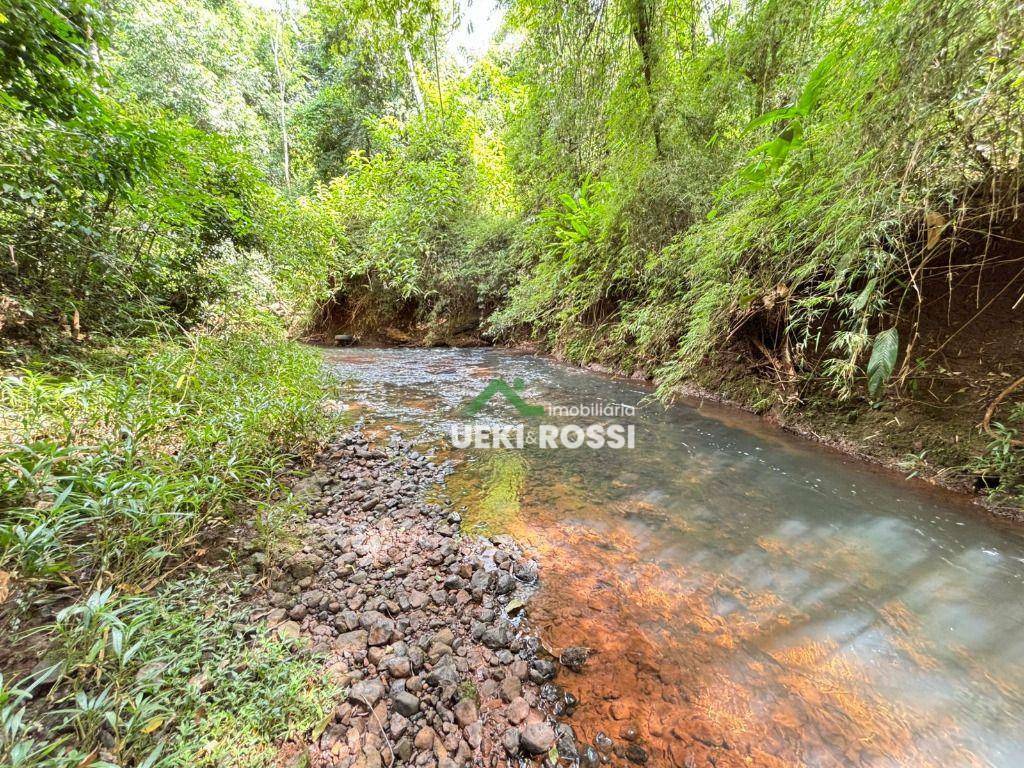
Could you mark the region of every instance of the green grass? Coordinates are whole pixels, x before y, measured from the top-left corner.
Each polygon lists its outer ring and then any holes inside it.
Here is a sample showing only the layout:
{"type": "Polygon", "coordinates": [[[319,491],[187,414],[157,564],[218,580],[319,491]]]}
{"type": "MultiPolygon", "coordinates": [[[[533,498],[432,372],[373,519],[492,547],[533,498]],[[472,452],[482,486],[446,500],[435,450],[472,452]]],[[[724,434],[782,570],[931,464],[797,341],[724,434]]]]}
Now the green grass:
{"type": "MultiPolygon", "coordinates": [[[[60,724],[46,739],[33,738],[34,724],[26,718],[20,686],[8,685],[0,695],[4,705],[0,720],[0,758],[12,766],[78,766],[96,749],[99,760],[91,765],[210,766],[271,766],[279,743],[294,735],[311,729],[324,718],[336,690],[318,680],[319,665],[308,655],[296,655],[292,647],[248,623],[248,611],[239,598],[237,585],[216,574],[203,574],[169,585],[153,596],[128,597],[107,589],[63,611],[57,618],[54,645],[46,662],[60,665],[61,681],[41,704],[49,711],[41,722],[60,724]]],[[[20,682],[22,692],[32,687],[31,679],[20,682]]]]}
{"type": "Polygon", "coordinates": [[[0,427],[5,446],[0,491],[0,567],[9,596],[0,604],[0,620],[11,637],[29,631],[59,675],[43,707],[27,699],[34,680],[6,678],[0,700],[0,763],[22,766],[71,766],[94,754],[98,765],[261,765],[270,764],[275,743],[321,719],[330,689],[310,682],[315,665],[263,634],[240,634],[234,624],[247,613],[238,598],[239,583],[223,576],[192,575],[210,537],[241,520],[253,520],[258,537],[287,522],[289,503],[278,478],[286,465],[311,453],[333,423],[320,406],[328,388],[316,353],[287,340],[275,322],[257,315],[231,322],[218,330],[170,338],[123,341],[73,357],[32,364],[8,373],[0,385],[0,427]],[[193,677],[206,674],[210,685],[197,690],[193,677]]]}

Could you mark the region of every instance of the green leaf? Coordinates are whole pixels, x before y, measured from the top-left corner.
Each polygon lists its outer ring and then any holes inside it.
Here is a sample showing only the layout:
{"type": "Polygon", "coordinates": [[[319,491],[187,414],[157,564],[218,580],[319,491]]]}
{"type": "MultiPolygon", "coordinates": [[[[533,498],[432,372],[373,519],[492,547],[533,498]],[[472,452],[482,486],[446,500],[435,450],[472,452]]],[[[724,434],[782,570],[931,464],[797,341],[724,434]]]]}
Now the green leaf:
{"type": "Polygon", "coordinates": [[[776,123],[780,121],[800,116],[800,114],[794,106],[788,106],[767,112],[751,120],[745,127],[744,132],[749,132],[759,127],[776,123]]]}
{"type": "Polygon", "coordinates": [[[859,312],[865,308],[873,293],[877,284],[877,278],[871,278],[851,306],[854,312],[859,312]]]}
{"type": "Polygon", "coordinates": [[[873,398],[879,393],[891,376],[895,368],[898,357],[899,347],[899,340],[897,328],[893,327],[876,335],[867,368],[869,392],[873,398]]]}

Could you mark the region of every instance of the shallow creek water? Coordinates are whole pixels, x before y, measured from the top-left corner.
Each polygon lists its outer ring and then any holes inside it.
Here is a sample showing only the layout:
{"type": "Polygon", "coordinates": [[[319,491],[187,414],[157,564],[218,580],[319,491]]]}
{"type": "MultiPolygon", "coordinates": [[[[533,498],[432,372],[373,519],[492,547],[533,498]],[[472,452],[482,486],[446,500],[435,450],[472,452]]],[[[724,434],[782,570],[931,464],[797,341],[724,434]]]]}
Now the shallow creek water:
{"type": "MultiPolygon", "coordinates": [[[[447,450],[460,464],[448,491],[464,507],[465,529],[510,533],[531,546],[542,560],[542,588],[530,604],[530,618],[549,650],[584,644],[596,651],[581,674],[563,670],[556,682],[581,700],[572,722],[581,741],[593,742],[599,730],[616,740],[633,727],[655,766],[1024,766],[1024,533],[980,513],[954,497],[873,469],[731,410],[693,404],[664,408],[642,385],[500,350],[326,350],[325,354],[353,406],[372,426],[399,429],[408,437],[446,446],[451,425],[465,423],[464,406],[494,378],[524,381],[523,397],[532,405],[623,404],[638,406],[635,415],[621,420],[636,424],[635,449],[447,450]]],[[[482,422],[517,423],[516,412],[498,395],[476,418],[482,422]]],[[[594,420],[543,417],[554,424],[594,420]]]]}

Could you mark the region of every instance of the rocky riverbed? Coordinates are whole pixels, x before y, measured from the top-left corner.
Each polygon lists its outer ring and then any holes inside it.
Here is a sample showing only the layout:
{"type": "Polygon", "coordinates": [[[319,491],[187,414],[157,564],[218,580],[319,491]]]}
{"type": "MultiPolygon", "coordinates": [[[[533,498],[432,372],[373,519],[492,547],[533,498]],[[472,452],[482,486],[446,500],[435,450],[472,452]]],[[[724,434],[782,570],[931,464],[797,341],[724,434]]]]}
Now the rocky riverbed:
{"type": "MultiPolygon", "coordinates": [[[[387,445],[376,447],[357,431],[340,437],[319,455],[314,473],[295,487],[311,508],[306,545],[271,570],[268,619],[281,637],[306,638],[325,661],[325,675],[347,693],[306,753],[312,766],[375,768],[382,765],[450,766],[498,766],[527,764],[531,760],[563,764],[597,765],[601,758],[593,746],[577,745],[572,726],[558,719],[570,716],[575,700],[552,683],[559,664],[530,631],[525,607],[539,580],[538,563],[510,537],[482,538],[461,535],[459,516],[438,492],[452,464],[434,462],[394,435],[387,445]]],[[[559,654],[566,665],[577,670],[588,658],[585,648],[568,648],[559,654]]]]}

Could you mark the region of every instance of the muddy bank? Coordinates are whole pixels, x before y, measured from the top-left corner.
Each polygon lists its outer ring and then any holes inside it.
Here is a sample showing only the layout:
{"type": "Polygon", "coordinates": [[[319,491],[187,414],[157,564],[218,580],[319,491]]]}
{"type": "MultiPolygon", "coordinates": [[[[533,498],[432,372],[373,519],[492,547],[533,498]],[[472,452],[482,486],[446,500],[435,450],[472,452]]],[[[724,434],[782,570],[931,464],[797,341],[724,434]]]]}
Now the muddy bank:
{"type": "MultiPolygon", "coordinates": [[[[395,436],[384,445],[374,445],[356,431],[339,438],[318,455],[314,473],[295,488],[311,507],[308,535],[301,549],[271,569],[267,619],[281,636],[306,640],[324,659],[324,676],[346,692],[321,732],[299,750],[296,760],[315,766],[505,766],[559,758],[593,766],[599,757],[592,747],[577,744],[572,727],[555,720],[575,703],[551,682],[557,671],[557,661],[541,647],[527,620],[525,606],[538,585],[538,562],[509,536],[462,536],[459,517],[439,490],[452,464],[435,462],[395,436]]],[[[575,667],[585,661],[587,651],[577,648],[562,659],[575,667]]],[[[647,756],[637,744],[631,755],[638,760],[647,756]]]]}

